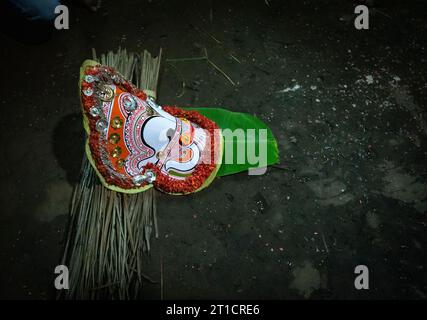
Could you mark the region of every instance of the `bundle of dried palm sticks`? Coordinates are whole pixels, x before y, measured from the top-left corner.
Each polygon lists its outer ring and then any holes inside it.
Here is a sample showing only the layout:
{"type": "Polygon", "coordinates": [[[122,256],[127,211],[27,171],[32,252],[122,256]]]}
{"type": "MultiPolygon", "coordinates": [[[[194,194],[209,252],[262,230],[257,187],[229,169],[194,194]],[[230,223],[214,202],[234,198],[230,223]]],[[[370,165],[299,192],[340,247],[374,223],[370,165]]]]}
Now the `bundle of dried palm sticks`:
{"type": "MultiPolygon", "coordinates": [[[[146,277],[142,271],[142,261],[146,251],[150,251],[150,239],[153,233],[157,236],[156,210],[155,192],[153,188],[141,193],[132,195],[115,192],[104,187],[100,182],[95,172],[84,154],[82,163],[80,180],[74,189],[70,210],[70,224],[62,264],[69,267],[69,289],[62,298],[71,299],[132,299],[138,297],[143,281],[146,277]]],[[[161,58],[161,51],[155,59],[146,51],[140,54],[136,54],[119,49],[116,53],[111,51],[97,59],[95,51],[93,51],[93,59],[103,64],[114,68],[129,80],[149,95],[155,98],[161,58]]]]}

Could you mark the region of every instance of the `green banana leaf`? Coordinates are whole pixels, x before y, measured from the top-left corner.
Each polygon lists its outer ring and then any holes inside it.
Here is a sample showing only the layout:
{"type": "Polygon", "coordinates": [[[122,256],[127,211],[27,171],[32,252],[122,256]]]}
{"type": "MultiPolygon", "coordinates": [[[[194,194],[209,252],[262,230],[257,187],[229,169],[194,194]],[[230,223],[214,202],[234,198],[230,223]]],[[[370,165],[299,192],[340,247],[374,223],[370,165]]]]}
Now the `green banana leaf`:
{"type": "Polygon", "coordinates": [[[277,142],[270,128],[261,120],[251,115],[244,113],[234,112],[220,108],[183,108],[189,110],[195,110],[216,123],[221,128],[224,138],[224,148],[232,146],[233,149],[232,156],[229,149],[224,151],[222,164],[216,176],[224,176],[248,170],[250,168],[264,167],[267,165],[272,165],[279,162],[279,155],[277,142]],[[265,129],[266,134],[262,138],[259,133],[259,129],[265,129]],[[255,139],[252,149],[248,148],[248,142],[255,139]],[[267,160],[264,164],[256,159],[258,156],[267,160]],[[260,155],[261,151],[266,153],[266,159],[260,155]],[[248,134],[248,129],[255,129],[252,134],[248,134]],[[240,134],[231,135],[230,132],[240,132],[240,134]],[[252,154],[256,157],[249,157],[248,154],[252,154]]]}

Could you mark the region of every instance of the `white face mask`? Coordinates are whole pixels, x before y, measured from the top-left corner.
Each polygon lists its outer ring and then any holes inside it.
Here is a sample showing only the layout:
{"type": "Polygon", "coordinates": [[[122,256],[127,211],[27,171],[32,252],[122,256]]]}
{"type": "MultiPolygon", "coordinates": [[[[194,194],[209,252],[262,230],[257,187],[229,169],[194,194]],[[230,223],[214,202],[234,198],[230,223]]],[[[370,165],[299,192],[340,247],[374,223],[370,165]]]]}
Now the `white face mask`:
{"type": "Polygon", "coordinates": [[[146,182],[150,183],[154,181],[155,176],[146,177],[143,173],[147,164],[155,165],[159,173],[177,181],[183,181],[192,174],[198,165],[202,163],[208,163],[211,159],[211,135],[209,131],[188,120],[175,117],[156,104],[153,99],[147,97],[118,74],[113,72],[107,67],[99,66],[93,74],[85,75],[82,79],[82,101],[86,105],[88,121],[96,128],[96,135],[89,129],[90,140],[90,148],[93,154],[101,154],[94,161],[99,172],[108,180],[126,181],[126,185],[137,187],[146,182]],[[93,101],[93,106],[88,106],[86,100],[93,101]]]}

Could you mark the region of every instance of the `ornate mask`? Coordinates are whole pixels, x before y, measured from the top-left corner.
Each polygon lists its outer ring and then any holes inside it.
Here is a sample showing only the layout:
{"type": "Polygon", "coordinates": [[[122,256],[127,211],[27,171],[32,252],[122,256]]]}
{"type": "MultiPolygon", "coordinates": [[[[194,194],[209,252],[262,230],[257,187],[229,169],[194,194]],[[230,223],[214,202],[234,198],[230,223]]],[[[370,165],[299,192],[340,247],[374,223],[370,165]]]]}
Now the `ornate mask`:
{"type": "Polygon", "coordinates": [[[162,107],[157,104],[141,90],[137,88],[110,67],[101,65],[89,60],[82,65],[80,85],[85,128],[88,135],[86,151],[92,165],[106,187],[119,192],[134,193],[143,191],[153,186],[162,191],[174,194],[183,194],[197,191],[205,187],[211,182],[219,168],[222,155],[222,139],[221,132],[215,123],[196,112],[173,107],[162,107]]]}

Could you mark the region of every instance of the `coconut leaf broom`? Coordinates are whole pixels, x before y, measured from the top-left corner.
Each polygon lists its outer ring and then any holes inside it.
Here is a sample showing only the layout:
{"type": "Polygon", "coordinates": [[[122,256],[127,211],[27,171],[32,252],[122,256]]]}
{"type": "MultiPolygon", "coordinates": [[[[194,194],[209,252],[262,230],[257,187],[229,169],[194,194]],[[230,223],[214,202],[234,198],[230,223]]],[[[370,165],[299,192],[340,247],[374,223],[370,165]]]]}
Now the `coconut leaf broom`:
{"type": "MultiPolygon", "coordinates": [[[[83,158],[79,183],[74,187],[70,210],[70,221],[67,240],[61,264],[68,266],[69,270],[69,288],[61,298],[72,299],[130,299],[137,298],[143,283],[145,276],[142,271],[142,262],[146,251],[150,251],[150,240],[153,234],[157,236],[156,207],[155,190],[151,189],[141,193],[133,194],[120,193],[108,189],[102,185],[85,154],[83,158]]],[[[114,68],[150,96],[155,99],[161,58],[161,49],[158,56],[154,59],[148,51],[137,54],[120,49],[116,52],[103,53],[98,60],[93,50],[93,59],[114,68]]]]}

